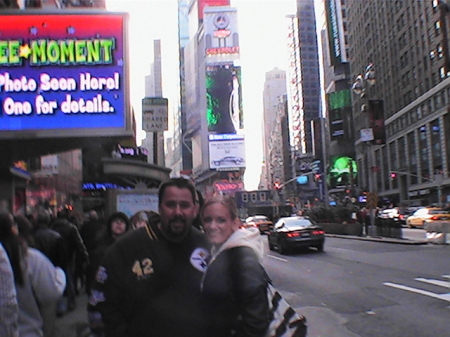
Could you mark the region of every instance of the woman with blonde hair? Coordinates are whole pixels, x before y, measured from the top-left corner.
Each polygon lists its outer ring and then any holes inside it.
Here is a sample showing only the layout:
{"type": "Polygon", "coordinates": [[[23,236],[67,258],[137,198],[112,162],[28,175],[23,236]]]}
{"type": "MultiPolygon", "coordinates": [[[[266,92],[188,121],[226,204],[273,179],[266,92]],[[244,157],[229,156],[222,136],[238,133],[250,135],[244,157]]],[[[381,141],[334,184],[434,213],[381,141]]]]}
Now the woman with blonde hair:
{"type": "Polygon", "coordinates": [[[260,337],[265,335],[270,322],[270,312],[267,295],[268,277],[261,263],[263,256],[263,247],[258,228],[240,229],[240,220],[238,216],[236,204],[233,198],[225,196],[216,196],[206,201],[201,211],[202,225],[208,240],[213,246],[212,251],[212,256],[202,282],[202,294],[205,305],[205,313],[210,323],[208,328],[209,336],[222,337],[236,336],[245,337],[260,337]]]}

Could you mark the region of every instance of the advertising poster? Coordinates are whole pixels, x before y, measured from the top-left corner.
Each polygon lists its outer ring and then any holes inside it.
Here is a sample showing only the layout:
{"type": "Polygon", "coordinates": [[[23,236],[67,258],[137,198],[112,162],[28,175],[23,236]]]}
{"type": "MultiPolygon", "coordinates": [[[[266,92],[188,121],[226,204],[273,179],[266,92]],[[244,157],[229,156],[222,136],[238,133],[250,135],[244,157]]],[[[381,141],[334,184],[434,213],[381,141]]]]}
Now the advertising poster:
{"type": "Polygon", "coordinates": [[[240,56],[239,39],[237,19],[237,11],[235,8],[227,7],[219,7],[212,6],[204,8],[205,47],[206,61],[209,64],[214,64],[220,62],[237,60],[240,56]]]}
{"type": "Polygon", "coordinates": [[[48,14],[44,13],[0,15],[0,131],[97,129],[108,128],[125,128],[128,91],[126,48],[124,35],[127,17],[125,14],[107,13],[92,13],[79,14],[59,13],[48,14]]]}
{"type": "Polygon", "coordinates": [[[223,65],[211,65],[206,67],[207,115],[208,131],[220,134],[234,134],[238,131],[243,128],[242,121],[243,117],[241,79],[241,68],[228,64],[223,65]]]}
{"type": "Polygon", "coordinates": [[[245,156],[245,144],[243,135],[235,135],[231,134],[227,135],[214,135],[210,134],[209,139],[210,169],[225,169],[246,167],[245,156]]]}
{"type": "Polygon", "coordinates": [[[327,181],[330,188],[347,187],[351,187],[357,185],[358,169],[357,162],[353,158],[346,156],[337,157],[331,158],[327,176],[327,181]]]}
{"type": "Polygon", "coordinates": [[[117,211],[125,213],[129,217],[141,211],[151,211],[158,212],[158,194],[118,194],[117,197],[117,211]]]}

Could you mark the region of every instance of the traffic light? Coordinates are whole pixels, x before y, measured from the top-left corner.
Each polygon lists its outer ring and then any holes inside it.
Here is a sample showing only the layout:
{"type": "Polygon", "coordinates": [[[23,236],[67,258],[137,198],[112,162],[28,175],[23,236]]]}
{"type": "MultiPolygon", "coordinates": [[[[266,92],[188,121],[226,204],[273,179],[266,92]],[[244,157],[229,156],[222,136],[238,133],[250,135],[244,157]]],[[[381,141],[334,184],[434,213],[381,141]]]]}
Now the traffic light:
{"type": "Polygon", "coordinates": [[[277,190],[281,189],[281,185],[280,182],[275,182],[274,184],[274,188],[277,190]]]}
{"type": "Polygon", "coordinates": [[[320,182],[321,180],[321,174],[319,173],[315,173],[313,177],[314,181],[316,182],[320,182]]]}
{"type": "Polygon", "coordinates": [[[397,173],[395,172],[391,172],[390,174],[390,178],[391,180],[395,180],[397,177],[397,173]]]}

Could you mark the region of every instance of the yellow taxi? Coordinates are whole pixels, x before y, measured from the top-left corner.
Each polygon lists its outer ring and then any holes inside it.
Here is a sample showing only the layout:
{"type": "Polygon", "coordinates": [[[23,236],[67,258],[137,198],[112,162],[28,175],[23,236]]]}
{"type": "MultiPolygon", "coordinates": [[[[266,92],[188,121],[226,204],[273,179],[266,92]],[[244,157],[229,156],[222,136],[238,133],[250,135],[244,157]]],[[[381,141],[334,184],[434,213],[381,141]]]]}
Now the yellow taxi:
{"type": "Polygon", "coordinates": [[[450,220],[450,211],[439,208],[420,208],[408,217],[406,221],[406,225],[410,228],[420,227],[424,227],[426,222],[439,221],[445,221],[450,220]]]}
{"type": "Polygon", "coordinates": [[[263,233],[267,232],[273,228],[273,223],[267,216],[263,215],[253,215],[255,216],[248,217],[243,225],[244,228],[248,228],[251,227],[258,228],[261,233],[263,233]]]}

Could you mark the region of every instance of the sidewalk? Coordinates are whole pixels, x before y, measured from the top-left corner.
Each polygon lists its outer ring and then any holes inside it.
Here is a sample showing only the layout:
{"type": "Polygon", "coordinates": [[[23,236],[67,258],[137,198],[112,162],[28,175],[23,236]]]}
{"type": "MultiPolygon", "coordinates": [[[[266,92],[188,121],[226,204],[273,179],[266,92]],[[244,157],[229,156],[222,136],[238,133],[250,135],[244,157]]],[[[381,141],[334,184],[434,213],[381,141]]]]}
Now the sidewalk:
{"type": "Polygon", "coordinates": [[[77,296],[76,301],[77,305],[75,309],[71,312],[66,313],[63,317],[57,318],[56,322],[55,333],[55,337],[90,337],[90,332],[88,327],[87,316],[87,306],[88,298],[86,294],[83,293],[77,296]]]}
{"type": "Polygon", "coordinates": [[[404,236],[401,239],[397,238],[382,237],[374,236],[358,236],[346,235],[330,234],[326,234],[326,237],[334,237],[338,238],[347,239],[367,241],[373,241],[378,242],[398,244],[415,245],[423,245],[428,244],[426,238],[422,239],[413,238],[409,238],[404,236]]]}
{"type": "MultiPolygon", "coordinates": [[[[327,237],[333,237],[347,239],[369,241],[398,244],[415,245],[424,245],[430,243],[427,239],[425,230],[415,229],[402,228],[402,238],[393,238],[377,236],[360,236],[344,235],[330,234],[326,234],[327,237]]],[[[447,234],[447,243],[450,242],[449,234],[447,234]]]]}

